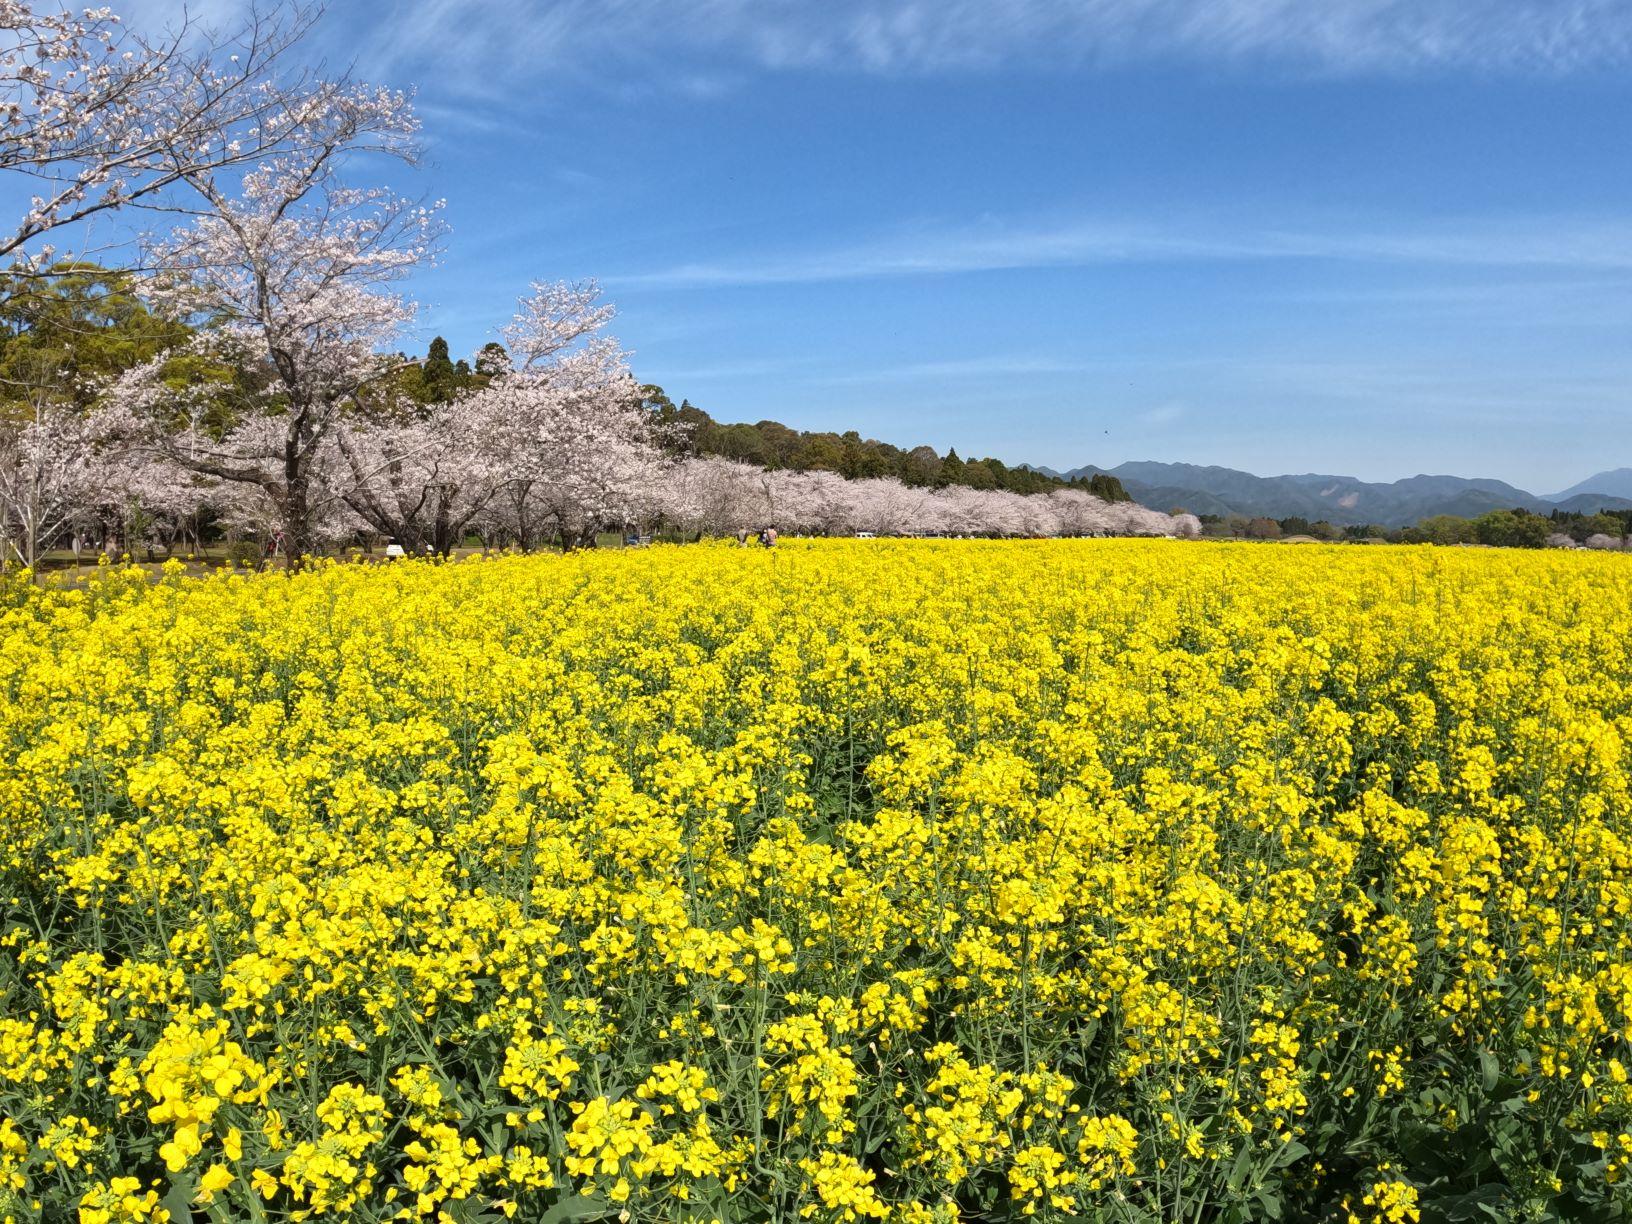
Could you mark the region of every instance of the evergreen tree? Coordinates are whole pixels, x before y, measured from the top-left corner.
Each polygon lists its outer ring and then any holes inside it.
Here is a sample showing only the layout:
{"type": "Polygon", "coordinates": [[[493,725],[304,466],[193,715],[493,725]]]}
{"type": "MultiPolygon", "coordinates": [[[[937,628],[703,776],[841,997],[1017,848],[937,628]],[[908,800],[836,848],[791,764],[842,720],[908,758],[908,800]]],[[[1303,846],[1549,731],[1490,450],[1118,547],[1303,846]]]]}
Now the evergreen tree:
{"type": "Polygon", "coordinates": [[[450,357],[448,342],[442,337],[437,335],[431,342],[425,359],[422,364],[422,387],[427,401],[444,403],[452,400],[458,389],[457,373],[450,357]]]}
{"type": "Polygon", "coordinates": [[[941,470],[941,458],[930,446],[917,446],[906,454],[903,466],[902,478],[907,484],[915,486],[932,486],[937,483],[941,470]]]}
{"type": "Polygon", "coordinates": [[[28,415],[30,405],[41,396],[85,408],[92,401],[98,380],[119,373],[181,343],[190,332],[186,326],[152,316],[136,296],[130,274],[89,263],[61,263],[46,276],[9,276],[0,278],[0,416],[28,415]]]}

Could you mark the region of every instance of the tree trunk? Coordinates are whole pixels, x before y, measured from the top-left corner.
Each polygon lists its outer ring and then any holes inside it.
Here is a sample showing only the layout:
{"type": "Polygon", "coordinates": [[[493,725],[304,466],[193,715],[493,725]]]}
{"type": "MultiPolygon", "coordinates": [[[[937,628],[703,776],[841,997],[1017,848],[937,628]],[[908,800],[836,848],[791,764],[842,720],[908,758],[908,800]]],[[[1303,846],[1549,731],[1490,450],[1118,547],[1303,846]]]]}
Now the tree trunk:
{"type": "Polygon", "coordinates": [[[309,549],[310,518],[307,483],[304,474],[296,475],[292,474],[287,483],[283,509],[283,544],[285,569],[292,570],[297,569],[309,549]]]}
{"type": "Polygon", "coordinates": [[[449,519],[447,498],[438,491],[436,510],[433,529],[433,548],[439,556],[446,558],[450,556],[453,545],[451,526],[449,519]]]}
{"type": "Polygon", "coordinates": [[[37,523],[32,517],[24,525],[24,540],[26,552],[25,565],[30,571],[33,582],[40,583],[40,575],[38,571],[39,546],[37,523]]]}

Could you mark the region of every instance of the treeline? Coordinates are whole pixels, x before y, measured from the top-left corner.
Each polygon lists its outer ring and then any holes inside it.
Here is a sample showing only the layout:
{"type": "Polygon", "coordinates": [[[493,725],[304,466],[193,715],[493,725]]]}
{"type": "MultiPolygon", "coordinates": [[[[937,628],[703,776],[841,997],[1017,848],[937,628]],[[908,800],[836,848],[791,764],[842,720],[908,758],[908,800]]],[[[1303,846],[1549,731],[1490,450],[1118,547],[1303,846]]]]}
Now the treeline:
{"type": "Polygon", "coordinates": [[[443,247],[442,205],[395,193],[373,175],[421,154],[411,94],[301,67],[296,50],[317,10],[279,4],[225,33],[143,40],[105,10],[45,17],[13,4],[11,60],[29,64],[6,77],[8,169],[33,203],[0,220],[0,247],[21,261],[0,278],[0,550],[31,571],[54,548],[111,550],[224,535],[232,545],[254,540],[290,565],[358,539],[393,540],[403,551],[446,553],[471,534],[521,548],[592,543],[602,531],[693,520],[721,485],[708,465],[744,460],[764,494],[763,505],[738,497],[735,512],[781,517],[785,508],[823,527],[995,535],[1176,530],[1173,519],[1130,504],[1120,484],[1102,479],[1072,488],[1032,471],[836,434],[803,434],[774,422],[728,426],[635,380],[596,283],[533,280],[496,344],[457,362],[439,338],[422,359],[398,351],[418,314],[404,284],[443,247]],[[121,272],[57,258],[71,227],[117,212],[141,233],[142,271],[121,272]]]}
{"type": "Polygon", "coordinates": [[[1352,525],[1340,527],[1324,520],[1311,521],[1299,515],[1282,518],[1199,515],[1204,537],[1270,540],[1301,539],[1426,543],[1446,546],[1469,545],[1530,548],[1567,547],[1622,548],[1632,532],[1632,510],[1605,510],[1590,514],[1557,510],[1544,517],[1522,508],[1492,511],[1473,519],[1449,515],[1434,516],[1407,527],[1391,528],[1380,525],[1352,525]]]}
{"type": "Polygon", "coordinates": [[[473,362],[462,358],[453,361],[448,343],[442,336],[436,336],[431,341],[423,358],[415,358],[400,352],[396,355],[396,368],[393,375],[396,389],[409,400],[421,406],[452,403],[460,394],[485,388],[495,378],[512,369],[512,360],[504,346],[496,342],[487,342],[477,353],[473,362]]]}
{"type": "Polygon", "coordinates": [[[893,478],[912,488],[962,487],[1027,495],[1069,488],[1081,490],[1108,501],[1132,501],[1119,479],[1106,473],[1067,481],[1023,467],[1011,467],[996,458],[963,459],[951,448],[944,457],[927,445],[905,449],[849,431],[843,433],[800,431],[770,419],[754,423],[720,423],[685,399],[677,406],[659,385],[645,386],[646,405],[664,423],[682,427],[674,432],[676,452],[701,457],[718,457],[773,470],[834,472],[850,480],[893,478]]]}
{"type": "Polygon", "coordinates": [[[56,264],[40,277],[0,277],[0,546],[11,560],[33,569],[50,550],[155,556],[222,543],[244,560],[393,541],[406,551],[446,553],[468,537],[498,548],[589,545],[606,529],[728,533],[769,525],[807,533],[1014,536],[1193,533],[1198,525],[1136,506],[1114,476],[1066,482],[993,460],[967,461],[923,447],[908,451],[848,434],[804,434],[775,422],[728,426],[630,376],[618,345],[597,335],[609,315],[593,286],[538,285],[498,342],[458,360],[439,336],[422,356],[350,346],[341,353],[352,385],[329,405],[323,430],[311,429],[295,484],[286,477],[284,426],[293,396],[257,345],[240,343],[245,327],[196,312],[178,317],[153,311],[137,274],[80,262],[56,264]]]}

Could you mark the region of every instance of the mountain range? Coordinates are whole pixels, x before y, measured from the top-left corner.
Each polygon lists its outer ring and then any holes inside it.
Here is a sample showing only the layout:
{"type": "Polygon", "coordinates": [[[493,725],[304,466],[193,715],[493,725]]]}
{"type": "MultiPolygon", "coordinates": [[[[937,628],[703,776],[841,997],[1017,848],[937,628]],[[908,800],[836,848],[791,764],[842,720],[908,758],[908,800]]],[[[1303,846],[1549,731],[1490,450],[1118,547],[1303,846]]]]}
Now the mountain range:
{"type": "Polygon", "coordinates": [[[1559,510],[1589,513],[1604,509],[1632,509],[1632,467],[1603,472],[1552,496],[1538,496],[1499,480],[1441,475],[1419,475],[1388,483],[1368,482],[1342,475],[1306,474],[1264,477],[1225,467],[1134,460],[1109,469],[1088,465],[1060,473],[1040,466],[1034,471],[1068,479],[1106,473],[1117,477],[1136,502],[1161,510],[1181,508],[1197,514],[1263,516],[1278,519],[1294,516],[1341,525],[1374,524],[1399,528],[1442,513],[1470,519],[1493,510],[1521,508],[1544,515],[1559,510]]]}
{"type": "Polygon", "coordinates": [[[1552,502],[1561,502],[1583,494],[1608,495],[1632,499],[1632,468],[1619,468],[1600,473],[1545,499],[1552,502]]]}

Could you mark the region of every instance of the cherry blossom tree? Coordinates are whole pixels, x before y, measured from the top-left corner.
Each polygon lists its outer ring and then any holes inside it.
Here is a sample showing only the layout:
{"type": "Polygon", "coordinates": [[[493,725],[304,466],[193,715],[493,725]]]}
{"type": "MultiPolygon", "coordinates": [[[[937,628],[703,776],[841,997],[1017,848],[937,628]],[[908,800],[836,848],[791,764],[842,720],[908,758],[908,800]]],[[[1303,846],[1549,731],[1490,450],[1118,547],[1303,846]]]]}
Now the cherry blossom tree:
{"type": "Polygon", "coordinates": [[[906,534],[921,530],[922,517],[921,510],[934,496],[927,490],[910,488],[894,478],[878,478],[851,482],[842,519],[843,527],[850,531],[867,531],[876,534],[906,534]]]}
{"type": "Polygon", "coordinates": [[[1108,504],[1105,500],[1078,489],[1062,489],[1049,494],[1059,525],[1060,534],[1079,537],[1103,534],[1108,530],[1109,520],[1106,510],[1108,504]]]}
{"type": "Polygon", "coordinates": [[[505,457],[503,506],[524,547],[532,545],[544,524],[567,547],[592,543],[598,530],[634,521],[649,507],[649,492],[668,463],[661,449],[662,429],[643,403],[640,387],[629,371],[628,354],[602,330],[614,315],[596,283],[535,283],[502,337],[515,368],[501,373],[471,397],[469,409],[505,457]]]}
{"type": "Polygon", "coordinates": [[[1173,535],[1185,539],[1199,539],[1202,534],[1202,524],[1198,516],[1185,512],[1171,515],[1172,521],[1169,529],[1173,535]]]}
{"type": "Polygon", "coordinates": [[[508,505],[525,517],[534,535],[541,521],[567,548],[592,544],[597,531],[637,520],[646,506],[646,493],[668,461],[655,443],[653,422],[640,404],[632,379],[620,392],[550,387],[521,377],[478,393],[478,398],[490,399],[496,420],[494,431],[516,458],[508,479],[508,505]]]}
{"type": "Polygon", "coordinates": [[[29,257],[37,268],[51,263],[53,253],[38,246],[52,232],[130,205],[168,203],[170,188],[188,188],[202,178],[256,165],[273,153],[310,149],[325,133],[310,123],[312,114],[348,94],[346,82],[317,80],[309,71],[287,70],[292,50],[301,43],[319,12],[316,6],[284,6],[252,11],[239,26],[224,31],[199,29],[185,18],[160,38],[130,30],[107,8],[74,12],[33,6],[20,0],[0,0],[0,172],[32,185],[32,201],[24,216],[0,224],[0,255],[29,257]]]}
{"type": "Polygon", "coordinates": [[[664,519],[685,533],[722,535],[772,524],[787,532],[825,536],[866,532],[882,535],[947,535],[1036,538],[1106,534],[1181,535],[1200,531],[1193,516],[1171,516],[1129,503],[1112,503],[1075,488],[1031,495],[958,486],[934,490],[906,485],[894,478],[846,479],[830,471],[770,471],[718,457],[684,459],[666,469],[652,499],[664,519]]]}
{"type": "Polygon", "coordinates": [[[686,535],[728,535],[741,530],[759,530],[777,515],[772,507],[782,501],[781,521],[790,529],[812,530],[805,521],[787,507],[785,487],[789,473],[775,473],[722,457],[709,456],[682,460],[669,465],[649,490],[649,506],[654,513],[686,535]]]}
{"type": "Polygon", "coordinates": [[[399,405],[393,415],[354,415],[340,422],[333,437],[344,467],[337,481],[342,502],[372,530],[397,542],[413,554],[431,550],[446,556],[508,482],[511,457],[502,448],[500,435],[481,404],[466,396],[450,403],[425,406],[399,405]]]}
{"type": "Polygon", "coordinates": [[[156,454],[124,448],[97,434],[95,416],[81,423],[93,447],[89,478],[91,483],[70,526],[76,561],[80,558],[80,541],[87,538],[110,552],[139,553],[161,548],[168,554],[173,553],[179,541],[190,535],[197,544],[198,516],[208,503],[210,488],[203,479],[169,464],[156,454]]]}
{"type": "MultiPolygon", "coordinates": [[[[286,565],[293,563],[284,532],[283,506],[260,485],[241,482],[211,481],[204,501],[217,523],[231,534],[266,542],[266,557],[279,559],[286,565]]],[[[308,511],[307,531],[311,549],[335,549],[353,538],[364,526],[335,492],[344,482],[332,448],[326,448],[319,454],[320,466],[314,485],[326,491],[324,496],[314,500],[308,511]]]]}
{"type": "Polygon", "coordinates": [[[766,475],[763,505],[754,507],[754,511],[742,525],[751,528],[773,525],[784,531],[826,535],[841,534],[852,530],[853,512],[851,483],[835,472],[822,470],[803,472],[772,471],[766,475]]]}
{"type": "Polygon", "coordinates": [[[503,331],[505,361],[494,370],[496,374],[520,372],[579,382],[600,380],[628,374],[624,355],[615,342],[600,333],[615,315],[615,307],[603,301],[598,281],[572,282],[533,281],[528,294],[519,299],[516,315],[503,331]]]}
{"type": "Polygon", "coordinates": [[[1107,502],[1106,512],[1109,522],[1109,533],[1114,535],[1135,536],[1156,536],[1172,534],[1175,522],[1170,515],[1144,507],[1134,502],[1107,502]]]}
{"type": "Polygon", "coordinates": [[[503,332],[507,361],[490,367],[487,385],[440,406],[397,405],[385,412],[351,414],[336,427],[333,438],[345,460],[350,484],[342,497],[359,517],[412,550],[425,546],[446,554],[472,526],[495,530],[530,550],[548,533],[568,547],[592,542],[598,530],[638,518],[649,501],[647,494],[664,463],[655,419],[645,408],[622,349],[603,330],[614,314],[594,283],[535,283],[503,332]]]}
{"type": "Polygon", "coordinates": [[[41,551],[97,494],[95,446],[82,416],[70,406],[54,399],[39,397],[27,419],[0,422],[0,521],[7,551],[24,566],[36,569],[41,551]]]}
{"type": "Polygon", "coordinates": [[[108,397],[129,418],[145,424],[148,442],[182,467],[224,482],[253,485],[274,505],[291,565],[313,545],[312,518],[343,494],[323,481],[326,454],[341,414],[366,409],[366,400],[394,366],[379,354],[414,316],[414,306],[389,286],[427,258],[440,231],[436,211],[379,189],[347,188],[338,179],[343,155],[364,148],[409,155],[416,122],[404,94],[360,86],[311,94],[302,112],[306,136],[299,148],[280,153],[244,176],[236,192],[207,174],[189,180],[203,202],[191,224],[152,244],[152,262],[165,271],[151,289],[156,305],[213,322],[192,341],[194,350],[256,372],[240,384],[230,426],[204,439],[175,429],[174,390],[164,378],[168,354],[131,370],[108,397]]]}

